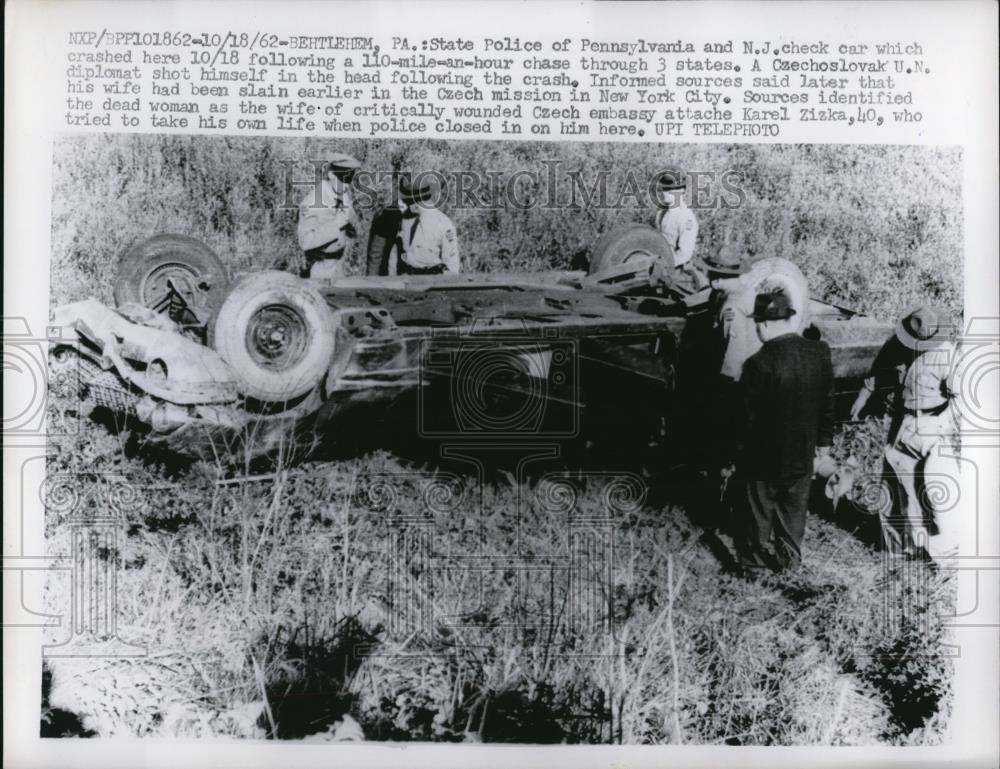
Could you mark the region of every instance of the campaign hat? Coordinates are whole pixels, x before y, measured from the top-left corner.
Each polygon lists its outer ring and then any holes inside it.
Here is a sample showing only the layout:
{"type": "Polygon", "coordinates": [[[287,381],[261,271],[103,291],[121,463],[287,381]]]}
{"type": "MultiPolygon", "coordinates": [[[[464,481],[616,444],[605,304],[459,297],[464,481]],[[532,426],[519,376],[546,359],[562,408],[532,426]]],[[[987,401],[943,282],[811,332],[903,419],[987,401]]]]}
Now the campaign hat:
{"type": "Polygon", "coordinates": [[[936,338],[941,330],[941,322],[939,313],[932,307],[924,305],[912,309],[903,316],[898,323],[895,330],[896,337],[904,346],[914,350],[936,338]]]}

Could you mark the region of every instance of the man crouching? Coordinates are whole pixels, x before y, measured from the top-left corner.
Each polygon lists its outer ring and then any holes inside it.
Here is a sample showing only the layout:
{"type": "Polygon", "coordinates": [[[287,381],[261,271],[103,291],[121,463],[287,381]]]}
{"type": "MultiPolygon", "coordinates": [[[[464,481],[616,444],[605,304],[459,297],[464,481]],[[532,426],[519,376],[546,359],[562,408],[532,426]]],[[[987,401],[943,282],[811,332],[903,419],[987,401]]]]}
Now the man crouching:
{"type": "Polygon", "coordinates": [[[752,575],[767,567],[778,572],[799,564],[815,456],[829,454],[833,425],[833,373],[830,349],[824,342],[806,339],[796,333],[795,310],[785,292],[762,293],[756,297],[752,316],[763,347],[745,362],[740,380],[745,412],[745,421],[737,469],[745,485],[738,504],[736,547],[741,569],[752,575]]]}

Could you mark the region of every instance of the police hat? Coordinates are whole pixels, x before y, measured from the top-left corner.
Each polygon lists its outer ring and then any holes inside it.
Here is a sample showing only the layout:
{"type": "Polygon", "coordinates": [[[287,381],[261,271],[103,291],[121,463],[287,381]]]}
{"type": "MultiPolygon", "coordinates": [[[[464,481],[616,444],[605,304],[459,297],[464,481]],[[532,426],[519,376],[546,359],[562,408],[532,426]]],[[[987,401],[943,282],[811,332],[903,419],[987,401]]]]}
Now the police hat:
{"type": "Polygon", "coordinates": [[[789,319],[797,312],[792,306],[789,298],[784,292],[776,291],[767,293],[758,294],[755,298],[754,308],[752,316],[754,320],[758,322],[789,319]]]}
{"type": "Polygon", "coordinates": [[[328,158],[326,167],[328,171],[338,175],[350,173],[356,171],[361,165],[357,159],[345,153],[335,153],[328,158]]]}
{"type": "Polygon", "coordinates": [[[408,176],[400,177],[399,186],[399,191],[401,199],[405,203],[423,202],[429,200],[433,195],[434,189],[430,179],[418,178],[418,182],[413,182],[408,176]]]}
{"type": "Polygon", "coordinates": [[[666,170],[658,175],[656,182],[656,189],[659,191],[673,191],[686,189],[687,181],[686,175],[681,171],[677,170],[666,170]]]}
{"type": "Polygon", "coordinates": [[[715,258],[707,256],[700,259],[707,271],[729,275],[740,275],[745,273],[749,270],[749,266],[734,249],[727,247],[723,247],[715,258]]]}
{"type": "Polygon", "coordinates": [[[910,349],[916,350],[920,346],[929,342],[938,335],[941,325],[938,314],[933,308],[926,306],[920,306],[910,311],[898,322],[895,333],[900,342],[910,349]]]}

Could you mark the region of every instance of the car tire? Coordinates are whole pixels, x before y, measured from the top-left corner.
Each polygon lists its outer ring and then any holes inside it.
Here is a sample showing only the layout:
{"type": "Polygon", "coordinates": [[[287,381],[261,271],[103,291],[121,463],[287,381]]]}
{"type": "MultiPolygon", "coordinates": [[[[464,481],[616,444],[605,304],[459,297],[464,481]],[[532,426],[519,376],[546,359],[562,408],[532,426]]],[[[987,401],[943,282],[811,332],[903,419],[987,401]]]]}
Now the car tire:
{"type": "Polygon", "coordinates": [[[389,256],[398,234],[402,216],[402,212],[397,207],[388,207],[383,209],[374,217],[371,227],[367,250],[366,269],[366,276],[388,276],[389,256]]]}
{"type": "Polygon", "coordinates": [[[235,283],[209,325],[209,343],[229,366],[243,395],[267,404],[287,403],[308,393],[321,381],[329,366],[335,349],[335,324],[333,315],[323,295],[305,280],[286,272],[266,271],[245,276],[235,283]]]}
{"type": "Polygon", "coordinates": [[[615,227],[602,235],[596,242],[592,251],[588,269],[589,276],[626,263],[637,255],[648,255],[657,259],[673,257],[666,240],[657,229],[649,225],[637,222],[633,222],[615,227]]]}
{"type": "Polygon", "coordinates": [[[780,289],[788,296],[797,318],[796,331],[802,332],[811,323],[809,286],[804,274],[794,263],[782,257],[763,257],[752,260],[749,266],[748,282],[755,294],[762,290],[771,290],[780,289]]]}
{"type": "Polygon", "coordinates": [[[184,322],[207,323],[212,312],[226,292],[229,282],[225,267],[217,255],[198,239],[178,234],[163,234],[143,241],[133,246],[121,259],[115,279],[113,294],[117,306],[133,303],[158,311],[164,311],[169,292],[167,281],[171,282],[196,318],[180,319],[184,322]]]}

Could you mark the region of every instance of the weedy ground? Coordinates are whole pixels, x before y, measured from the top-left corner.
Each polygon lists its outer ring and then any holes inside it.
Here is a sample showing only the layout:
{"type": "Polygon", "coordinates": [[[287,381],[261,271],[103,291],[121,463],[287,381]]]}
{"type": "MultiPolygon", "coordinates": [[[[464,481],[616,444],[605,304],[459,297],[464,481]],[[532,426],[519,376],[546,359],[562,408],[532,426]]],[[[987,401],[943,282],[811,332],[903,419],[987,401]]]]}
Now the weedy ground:
{"type": "MultiPolygon", "coordinates": [[[[85,423],[86,430],[52,440],[49,483],[69,480],[88,501],[50,505],[47,523],[50,552],[69,552],[72,522],[83,507],[112,509],[124,523],[115,546],[100,554],[117,569],[116,611],[119,637],[148,651],[132,659],[51,659],[43,730],[97,734],[300,738],[334,734],[349,716],[368,740],[758,744],[928,744],[939,740],[949,712],[951,670],[940,620],[952,600],[948,586],[922,565],[886,562],[855,528],[819,515],[810,518],[803,567],[784,577],[752,581],[730,575],[717,554],[727,535],[709,537],[665,477],[562,472],[520,482],[512,476],[488,480],[405,464],[384,451],[356,459],[281,467],[260,476],[227,476],[219,467],[196,463],[177,475],[122,446],[121,437],[85,423]],[[69,713],[81,719],[75,728],[64,726],[69,713]]],[[[55,579],[48,590],[52,613],[65,612],[70,586],[55,579]]]]}

